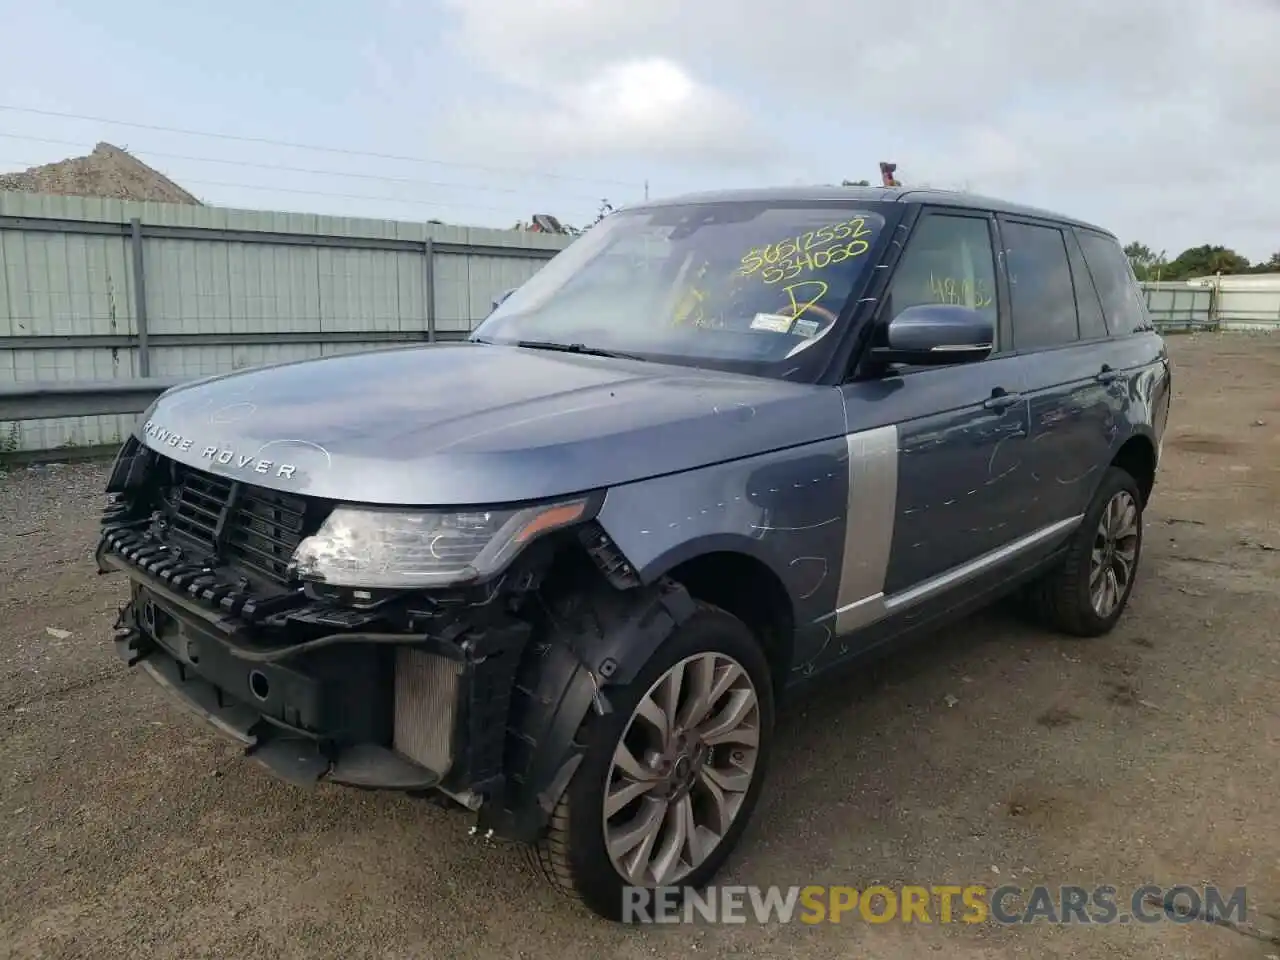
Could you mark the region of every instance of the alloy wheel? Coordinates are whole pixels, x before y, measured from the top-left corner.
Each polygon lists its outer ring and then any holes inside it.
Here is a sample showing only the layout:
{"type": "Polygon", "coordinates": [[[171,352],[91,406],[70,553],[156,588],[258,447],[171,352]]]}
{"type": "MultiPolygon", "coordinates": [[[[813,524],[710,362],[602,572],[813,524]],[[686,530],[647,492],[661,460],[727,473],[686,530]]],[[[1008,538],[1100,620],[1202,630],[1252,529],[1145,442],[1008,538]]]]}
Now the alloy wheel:
{"type": "Polygon", "coordinates": [[[722,653],[706,652],[687,657],[669,668],[640,699],[614,752],[606,778],[603,818],[606,847],[611,863],[626,882],[639,886],[673,885],[697,868],[721,843],[742,806],[756,771],[760,736],[760,704],[749,674],[735,659],[722,653]]]}
{"type": "Polygon", "coordinates": [[[1129,491],[1121,490],[1112,497],[1102,513],[1092,547],[1089,584],[1091,602],[1096,615],[1105,619],[1113,614],[1127,593],[1135,571],[1139,538],[1139,511],[1134,498],[1129,491]]]}

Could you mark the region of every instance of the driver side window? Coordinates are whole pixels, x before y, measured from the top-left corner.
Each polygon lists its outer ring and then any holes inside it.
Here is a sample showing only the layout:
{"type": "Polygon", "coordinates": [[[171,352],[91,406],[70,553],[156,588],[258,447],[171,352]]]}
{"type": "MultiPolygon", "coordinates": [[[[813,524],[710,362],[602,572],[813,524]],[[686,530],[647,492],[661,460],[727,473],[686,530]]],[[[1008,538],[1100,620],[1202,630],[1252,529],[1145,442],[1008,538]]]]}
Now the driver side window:
{"type": "Polygon", "coordinates": [[[951,304],[965,306],[985,314],[998,330],[994,250],[989,222],[986,218],[930,212],[913,229],[890,286],[882,319],[887,322],[906,308],[926,304],[951,304]]]}

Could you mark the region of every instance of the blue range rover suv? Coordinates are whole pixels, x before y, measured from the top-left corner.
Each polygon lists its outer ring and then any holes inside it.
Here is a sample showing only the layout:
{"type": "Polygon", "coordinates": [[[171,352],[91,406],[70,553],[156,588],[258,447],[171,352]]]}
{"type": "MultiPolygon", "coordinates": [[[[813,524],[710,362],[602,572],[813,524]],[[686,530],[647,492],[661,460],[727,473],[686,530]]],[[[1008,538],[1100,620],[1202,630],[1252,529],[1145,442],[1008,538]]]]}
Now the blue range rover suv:
{"type": "Polygon", "coordinates": [[[722,193],[651,203],[608,216],[501,303],[466,342],[362,353],[238,372],[175,388],[155,401],[117,457],[98,552],[101,568],[126,572],[132,589],[117,626],[119,652],[284,779],[421,793],[472,812],[479,833],[526,842],[552,883],[615,919],[629,890],[706,884],[738,842],[764,786],[778,699],[880,647],[1017,591],[1046,625],[1078,636],[1104,635],[1119,619],[1132,590],[1170,402],[1170,365],[1116,237],[1087,223],[974,196],[906,189],[829,188],[722,193]]]}

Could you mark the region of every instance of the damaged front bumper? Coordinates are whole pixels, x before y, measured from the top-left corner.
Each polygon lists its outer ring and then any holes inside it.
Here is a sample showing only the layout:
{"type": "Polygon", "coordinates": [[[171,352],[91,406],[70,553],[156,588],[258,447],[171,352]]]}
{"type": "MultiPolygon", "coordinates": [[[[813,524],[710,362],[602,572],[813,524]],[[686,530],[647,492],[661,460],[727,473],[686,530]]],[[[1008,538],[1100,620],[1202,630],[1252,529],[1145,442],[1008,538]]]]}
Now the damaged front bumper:
{"type": "Polygon", "coordinates": [[[105,535],[97,553],[100,570],[123,570],[131,579],[131,596],[117,622],[116,647],[125,662],[140,666],[183,705],[244,746],[245,752],[282,778],[299,785],[327,781],[363,788],[440,792],[477,811],[491,799],[500,807],[504,791],[503,760],[511,693],[530,626],[507,616],[472,625],[453,617],[439,623],[426,619],[405,633],[373,633],[355,617],[343,625],[343,610],[296,610],[290,615],[311,621],[306,640],[266,645],[261,632],[212,598],[198,577],[190,584],[157,564],[144,537],[119,529],[105,535]]]}

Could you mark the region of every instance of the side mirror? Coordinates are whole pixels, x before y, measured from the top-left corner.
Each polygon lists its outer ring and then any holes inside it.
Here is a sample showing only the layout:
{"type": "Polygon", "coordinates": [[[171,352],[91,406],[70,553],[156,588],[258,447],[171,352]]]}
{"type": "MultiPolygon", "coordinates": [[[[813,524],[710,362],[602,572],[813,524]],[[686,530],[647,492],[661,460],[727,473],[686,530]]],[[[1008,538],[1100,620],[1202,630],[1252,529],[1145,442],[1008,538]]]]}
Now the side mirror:
{"type": "Polygon", "coordinates": [[[515,292],[517,288],[511,288],[499,294],[493,298],[491,305],[491,313],[495,310],[507,299],[515,292]]]}
{"type": "Polygon", "coordinates": [[[923,304],[906,308],[894,317],[887,326],[884,345],[871,349],[871,358],[879,362],[915,365],[942,365],[978,361],[986,358],[992,352],[994,341],[994,325],[988,317],[968,307],[945,304],[923,304]]]}

